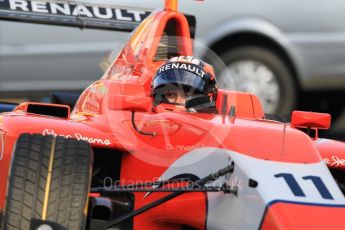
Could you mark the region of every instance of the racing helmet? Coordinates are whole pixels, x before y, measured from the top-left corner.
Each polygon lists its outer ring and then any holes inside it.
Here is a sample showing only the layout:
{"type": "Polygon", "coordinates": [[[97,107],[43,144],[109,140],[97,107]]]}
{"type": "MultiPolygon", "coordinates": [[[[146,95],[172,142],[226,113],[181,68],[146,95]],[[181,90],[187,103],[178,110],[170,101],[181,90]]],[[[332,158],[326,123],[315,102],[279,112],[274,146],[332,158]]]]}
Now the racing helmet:
{"type": "Polygon", "coordinates": [[[197,96],[208,97],[210,102],[214,102],[216,100],[217,90],[217,85],[214,71],[212,66],[197,58],[189,56],[180,56],[178,57],[174,57],[169,60],[158,69],[152,81],[151,94],[153,97],[155,106],[162,103],[179,104],[175,102],[169,101],[169,93],[173,92],[177,92],[186,98],[186,99],[197,96]]]}

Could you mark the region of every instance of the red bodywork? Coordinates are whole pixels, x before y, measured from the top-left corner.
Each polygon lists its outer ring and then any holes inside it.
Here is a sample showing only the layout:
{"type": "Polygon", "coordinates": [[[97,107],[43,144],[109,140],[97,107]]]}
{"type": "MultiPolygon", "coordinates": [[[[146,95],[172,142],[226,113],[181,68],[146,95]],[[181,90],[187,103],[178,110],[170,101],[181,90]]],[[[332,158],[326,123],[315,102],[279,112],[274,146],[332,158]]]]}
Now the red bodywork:
{"type": "MultiPolygon", "coordinates": [[[[165,10],[155,12],[140,25],[103,77],[85,90],[69,117],[65,119],[55,118],[48,116],[27,113],[27,105],[18,106],[14,111],[0,116],[0,130],[2,139],[0,149],[4,149],[0,163],[0,210],[4,209],[7,179],[13,148],[19,135],[23,133],[35,133],[47,135],[61,135],[87,141],[95,148],[111,149],[118,154],[122,154],[120,177],[122,183],[153,181],[158,178],[179,158],[192,150],[204,147],[213,147],[231,150],[250,157],[276,162],[301,163],[309,164],[319,162],[322,160],[316,145],[327,158],[329,154],[343,154],[344,144],[330,143],[328,147],[321,143],[317,145],[305,134],[286,124],[264,120],[264,113],[256,96],[249,94],[219,90],[216,105],[220,114],[188,113],[182,110],[169,111],[161,105],[148,112],[140,112],[140,103],[143,111],[150,103],[151,80],[156,70],[165,61],[154,59],[167,23],[173,20],[176,25],[176,35],[178,39],[178,55],[192,56],[193,52],[188,23],[184,16],[177,11],[177,1],[167,1],[165,10]],[[139,108],[135,118],[136,125],[144,132],[155,132],[155,136],[143,135],[135,131],[131,123],[131,110],[139,108]],[[232,116],[230,109],[236,107],[236,115],[232,116]]],[[[205,201],[207,197],[206,193],[189,193],[176,198],[134,218],[134,229],[179,229],[184,225],[199,229],[205,229],[208,209],[205,201]]],[[[299,228],[307,228],[309,219],[299,219],[291,220],[291,213],[308,213],[313,220],[313,226],[325,226],[323,219],[332,222],[345,215],[345,208],[314,207],[292,204],[276,203],[269,207],[263,220],[261,227],[265,229],[277,229],[294,227],[299,228]]],[[[134,210],[167,194],[155,193],[144,199],[144,193],[135,193],[134,210]]]]}

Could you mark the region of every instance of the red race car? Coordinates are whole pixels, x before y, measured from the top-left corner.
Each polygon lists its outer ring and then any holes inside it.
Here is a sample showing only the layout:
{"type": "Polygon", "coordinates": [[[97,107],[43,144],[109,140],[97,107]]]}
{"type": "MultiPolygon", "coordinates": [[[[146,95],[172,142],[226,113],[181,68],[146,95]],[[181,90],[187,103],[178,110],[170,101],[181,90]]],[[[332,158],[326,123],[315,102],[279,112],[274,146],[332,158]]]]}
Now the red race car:
{"type": "MultiPolygon", "coordinates": [[[[260,103],[255,95],[217,89],[212,66],[194,57],[188,21],[177,9],[177,0],[166,0],[164,9],[153,12],[136,28],[127,44],[118,55],[102,78],[88,87],[81,95],[72,112],[67,105],[36,103],[23,103],[13,109],[0,115],[0,217],[2,230],[17,229],[300,229],[343,229],[342,219],[345,215],[345,207],[343,171],[345,167],[345,145],[340,142],[318,138],[317,130],[330,128],[330,114],[293,111],[291,125],[266,119],[260,103]],[[181,96],[181,91],[191,95],[181,96]]],[[[95,27],[107,27],[100,19],[90,19],[88,13],[98,11],[98,15],[117,11],[106,6],[97,8],[73,3],[5,0],[0,3],[0,17],[4,19],[95,27]],[[80,15],[73,20],[61,14],[69,10],[80,15]],[[52,8],[56,15],[49,14],[52,8]]],[[[116,18],[110,26],[119,29],[128,28],[134,24],[124,19],[126,11],[116,18]]],[[[10,110],[12,106],[3,104],[0,108],[10,110]]]]}

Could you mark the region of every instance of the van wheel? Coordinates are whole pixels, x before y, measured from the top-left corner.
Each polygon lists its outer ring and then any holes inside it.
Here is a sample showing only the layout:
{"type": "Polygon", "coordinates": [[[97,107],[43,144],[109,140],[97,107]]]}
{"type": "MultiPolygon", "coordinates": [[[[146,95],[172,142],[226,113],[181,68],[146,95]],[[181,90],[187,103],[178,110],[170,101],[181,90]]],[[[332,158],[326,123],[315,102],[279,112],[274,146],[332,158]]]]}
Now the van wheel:
{"type": "Polygon", "coordinates": [[[78,141],[74,139],[67,139],[62,137],[22,134],[17,141],[13,156],[8,183],[6,202],[2,226],[3,230],[16,229],[30,229],[30,223],[32,218],[41,220],[54,222],[61,225],[70,230],[77,230],[84,229],[87,217],[88,195],[90,187],[92,163],[93,160],[92,151],[88,143],[78,141]]]}
{"type": "Polygon", "coordinates": [[[243,46],[231,49],[221,55],[222,60],[225,62],[228,72],[223,70],[218,81],[220,88],[230,89],[240,91],[250,92],[258,96],[263,106],[265,113],[287,115],[293,110],[296,104],[297,94],[297,89],[293,74],[282,58],[270,50],[257,46],[243,46]]]}

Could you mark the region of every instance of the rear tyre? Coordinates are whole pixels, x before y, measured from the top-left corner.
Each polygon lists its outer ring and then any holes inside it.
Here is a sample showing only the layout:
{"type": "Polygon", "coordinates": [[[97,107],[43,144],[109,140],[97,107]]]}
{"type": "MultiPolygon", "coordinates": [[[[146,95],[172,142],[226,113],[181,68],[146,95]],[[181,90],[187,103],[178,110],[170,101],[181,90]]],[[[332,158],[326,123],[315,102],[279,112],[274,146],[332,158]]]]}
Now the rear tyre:
{"type": "Polygon", "coordinates": [[[30,222],[32,218],[55,222],[65,227],[70,230],[79,230],[85,228],[87,216],[88,194],[90,185],[92,162],[92,151],[89,144],[72,139],[68,139],[61,137],[23,134],[19,138],[16,145],[12,159],[12,163],[9,176],[5,210],[2,224],[3,230],[16,229],[21,229],[25,230],[30,228],[30,222]]]}
{"type": "MultiPolygon", "coordinates": [[[[296,105],[297,93],[297,88],[293,74],[284,60],[278,55],[269,49],[264,48],[257,46],[242,46],[228,50],[220,56],[228,68],[227,74],[230,74],[237,91],[244,91],[256,94],[262,103],[266,113],[275,114],[286,115],[290,113],[296,105]]],[[[220,88],[226,88],[226,84],[231,81],[223,78],[227,76],[220,74],[221,78],[217,81],[220,83],[220,88]]]]}

